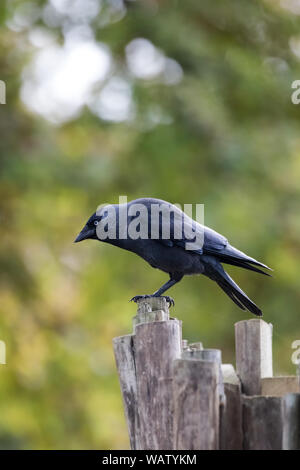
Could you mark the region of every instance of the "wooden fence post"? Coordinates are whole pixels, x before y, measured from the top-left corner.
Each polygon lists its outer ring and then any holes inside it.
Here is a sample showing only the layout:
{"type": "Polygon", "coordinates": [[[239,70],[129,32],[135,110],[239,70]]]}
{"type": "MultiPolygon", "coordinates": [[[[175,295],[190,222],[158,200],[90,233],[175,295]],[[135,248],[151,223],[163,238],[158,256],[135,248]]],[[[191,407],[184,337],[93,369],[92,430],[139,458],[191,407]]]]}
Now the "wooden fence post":
{"type": "Polygon", "coordinates": [[[220,377],[220,368],[221,352],[218,350],[208,350],[192,347],[183,351],[182,358],[174,361],[174,376],[173,380],[174,398],[175,407],[174,412],[174,448],[180,450],[215,450],[219,448],[219,417],[220,389],[222,392],[222,377],[220,377]]]}
{"type": "Polygon", "coordinates": [[[236,356],[236,368],[242,384],[242,392],[247,395],[261,395],[261,377],[273,377],[272,354],[272,325],[265,322],[259,319],[252,319],[239,322],[235,324],[236,356]]]}
{"type": "Polygon", "coordinates": [[[175,405],[174,420],[174,448],[180,450],[215,450],[219,448],[219,396],[218,387],[219,365],[215,362],[191,359],[177,359],[174,364],[174,377],[173,381],[175,405]]]}
{"type": "Polygon", "coordinates": [[[243,419],[244,449],[247,450],[278,450],[282,449],[282,424],[281,397],[250,396],[243,396],[243,419]]]}
{"type": "Polygon", "coordinates": [[[283,397],[282,402],[283,426],[283,444],[282,446],[283,450],[300,450],[300,393],[289,393],[283,397]]]}
{"type": "Polygon", "coordinates": [[[137,450],[142,448],[139,440],[140,436],[139,427],[139,420],[137,396],[137,389],[136,374],[134,354],[133,343],[133,335],[124,335],[126,336],[117,337],[113,339],[114,352],[118,371],[123,403],[131,447],[132,450],[137,450]]]}
{"type": "Polygon", "coordinates": [[[134,334],[114,339],[114,348],[125,410],[132,448],[141,449],[173,449],[173,410],[174,406],[172,384],[172,370],[173,360],[180,357],[182,341],[181,334],[181,323],[175,319],[169,319],[169,310],[166,300],[162,297],[141,299],[138,303],[138,311],[134,321],[134,334]]]}
{"type": "Polygon", "coordinates": [[[243,447],[242,413],[241,383],[232,365],[230,364],[222,364],[222,371],[224,384],[225,400],[225,405],[220,407],[220,449],[225,450],[241,450],[243,447]]]}
{"type": "Polygon", "coordinates": [[[204,348],[201,342],[193,343],[188,345],[188,347],[183,350],[181,357],[183,359],[195,359],[207,361],[217,362],[219,365],[219,383],[218,385],[220,397],[220,403],[224,403],[225,398],[224,389],[223,379],[221,367],[222,363],[222,355],[220,350],[216,349],[212,349],[204,348]]]}

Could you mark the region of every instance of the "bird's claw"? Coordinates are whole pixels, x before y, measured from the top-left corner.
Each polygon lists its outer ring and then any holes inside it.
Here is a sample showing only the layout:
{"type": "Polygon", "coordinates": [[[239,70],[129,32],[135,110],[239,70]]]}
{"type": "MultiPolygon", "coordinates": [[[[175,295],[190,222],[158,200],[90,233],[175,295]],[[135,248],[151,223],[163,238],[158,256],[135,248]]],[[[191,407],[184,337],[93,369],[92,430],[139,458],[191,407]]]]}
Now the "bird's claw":
{"type": "MultiPolygon", "coordinates": [[[[154,295],[137,295],[130,299],[130,302],[133,301],[136,303],[140,300],[143,299],[155,297],[159,297],[154,295]]],[[[174,299],[172,297],[166,296],[158,296],[160,297],[165,298],[170,307],[175,305],[174,299]]]]}
{"type": "Polygon", "coordinates": [[[174,306],[175,306],[175,302],[173,298],[169,296],[161,296],[165,298],[169,305],[169,307],[174,306]]]}
{"type": "Polygon", "coordinates": [[[149,298],[153,296],[150,295],[138,295],[134,296],[134,297],[130,299],[130,302],[135,301],[133,302],[138,302],[139,300],[149,298]]]}

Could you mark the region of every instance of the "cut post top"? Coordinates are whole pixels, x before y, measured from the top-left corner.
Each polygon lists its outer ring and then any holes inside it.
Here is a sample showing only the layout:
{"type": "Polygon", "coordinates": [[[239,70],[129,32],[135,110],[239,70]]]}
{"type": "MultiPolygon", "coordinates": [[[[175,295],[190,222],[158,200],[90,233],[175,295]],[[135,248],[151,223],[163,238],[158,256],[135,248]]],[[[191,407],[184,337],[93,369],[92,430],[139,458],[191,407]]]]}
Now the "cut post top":
{"type": "Polygon", "coordinates": [[[165,297],[145,297],[147,298],[142,298],[137,301],[138,308],[137,310],[137,314],[142,314],[161,310],[168,314],[169,314],[169,307],[165,297]]]}
{"type": "Polygon", "coordinates": [[[221,358],[221,351],[217,349],[204,349],[202,344],[200,341],[199,343],[195,343],[188,345],[188,347],[182,351],[182,358],[185,359],[191,359],[216,362],[221,364],[222,359],[221,358]]]}
{"type": "Polygon", "coordinates": [[[223,382],[229,384],[236,385],[240,386],[240,381],[238,376],[232,364],[222,364],[221,367],[223,378],[223,382]]]}
{"type": "Polygon", "coordinates": [[[147,298],[142,298],[137,301],[137,314],[133,318],[133,328],[135,332],[136,325],[143,323],[148,323],[160,321],[166,321],[170,319],[169,312],[169,308],[168,303],[164,297],[145,297],[147,298]]]}
{"type": "Polygon", "coordinates": [[[183,340],[182,345],[182,358],[189,359],[202,359],[201,351],[203,350],[203,346],[202,342],[198,342],[189,344],[187,340],[183,340]]]}
{"type": "Polygon", "coordinates": [[[203,350],[203,343],[201,342],[196,342],[188,344],[188,347],[193,350],[203,350]]]}
{"type": "Polygon", "coordinates": [[[271,328],[272,328],[272,324],[270,323],[268,323],[260,318],[253,318],[246,320],[242,320],[235,323],[235,328],[238,325],[246,324],[251,325],[256,323],[257,324],[263,324],[267,325],[271,328]]]}

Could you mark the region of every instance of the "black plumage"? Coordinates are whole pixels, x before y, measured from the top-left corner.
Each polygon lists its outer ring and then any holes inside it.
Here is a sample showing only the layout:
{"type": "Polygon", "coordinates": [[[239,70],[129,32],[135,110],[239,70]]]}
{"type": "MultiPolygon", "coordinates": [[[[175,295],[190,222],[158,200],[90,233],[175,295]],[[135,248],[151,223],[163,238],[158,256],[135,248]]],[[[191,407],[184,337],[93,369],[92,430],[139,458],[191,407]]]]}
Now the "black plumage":
{"type": "MultiPolygon", "coordinates": [[[[236,266],[263,274],[270,275],[259,268],[270,269],[266,265],[260,262],[231,246],[226,238],[217,232],[194,221],[175,206],[163,200],[151,198],[145,198],[132,201],[127,204],[107,206],[103,207],[93,214],[75,240],[77,242],[87,239],[94,239],[99,240],[99,233],[96,226],[101,222],[103,226],[112,221],[112,213],[109,208],[115,211],[116,232],[114,237],[104,239],[101,237],[100,241],[104,241],[137,254],[152,266],[169,274],[170,279],[152,295],[159,296],[182,279],[184,275],[202,274],[215,281],[234,303],[242,309],[248,310],[259,317],[263,314],[256,304],[244,293],[223,268],[222,263],[236,266]],[[164,211],[160,217],[158,227],[158,235],[155,239],[151,236],[154,225],[151,216],[151,208],[156,206],[171,211],[170,226],[170,232],[166,237],[163,232],[164,211]],[[124,238],[119,230],[124,212],[126,216],[127,227],[132,222],[139,222],[139,230],[143,224],[149,238],[140,238],[134,239],[128,236],[128,228],[124,238]],[[189,229],[194,231],[194,235],[204,235],[203,243],[200,247],[195,245],[195,249],[186,249],[191,240],[185,234],[183,221],[189,229]],[[135,213],[130,210],[139,206],[144,206],[147,214],[142,217],[142,211],[135,213]]],[[[137,300],[141,296],[137,296],[132,299],[137,300]]]]}

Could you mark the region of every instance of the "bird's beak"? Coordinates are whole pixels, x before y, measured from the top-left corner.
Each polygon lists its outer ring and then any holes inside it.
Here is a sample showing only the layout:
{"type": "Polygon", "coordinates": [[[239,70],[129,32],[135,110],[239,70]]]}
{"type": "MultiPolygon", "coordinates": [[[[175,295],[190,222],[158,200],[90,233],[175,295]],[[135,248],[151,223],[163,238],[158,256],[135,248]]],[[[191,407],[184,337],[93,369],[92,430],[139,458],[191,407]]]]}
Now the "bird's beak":
{"type": "Polygon", "coordinates": [[[74,241],[74,243],[76,243],[85,240],[85,239],[94,238],[95,232],[95,230],[94,229],[90,229],[86,225],[78,235],[74,241]]]}

